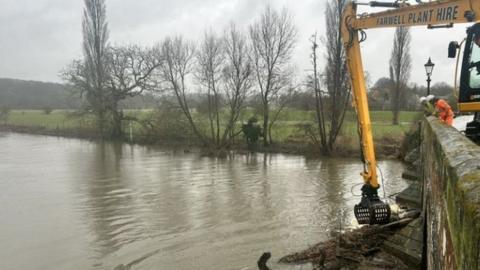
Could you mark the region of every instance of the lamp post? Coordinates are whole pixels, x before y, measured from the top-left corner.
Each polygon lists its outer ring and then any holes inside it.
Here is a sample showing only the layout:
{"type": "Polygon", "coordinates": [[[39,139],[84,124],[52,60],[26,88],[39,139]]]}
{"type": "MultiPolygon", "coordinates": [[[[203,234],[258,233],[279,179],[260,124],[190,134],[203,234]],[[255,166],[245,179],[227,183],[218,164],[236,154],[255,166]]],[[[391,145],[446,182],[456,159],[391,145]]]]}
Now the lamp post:
{"type": "Polygon", "coordinates": [[[430,89],[431,77],[433,70],[435,64],[432,62],[430,57],[429,56],[428,62],[424,65],[425,67],[426,72],[427,76],[427,95],[430,95],[430,89]]]}

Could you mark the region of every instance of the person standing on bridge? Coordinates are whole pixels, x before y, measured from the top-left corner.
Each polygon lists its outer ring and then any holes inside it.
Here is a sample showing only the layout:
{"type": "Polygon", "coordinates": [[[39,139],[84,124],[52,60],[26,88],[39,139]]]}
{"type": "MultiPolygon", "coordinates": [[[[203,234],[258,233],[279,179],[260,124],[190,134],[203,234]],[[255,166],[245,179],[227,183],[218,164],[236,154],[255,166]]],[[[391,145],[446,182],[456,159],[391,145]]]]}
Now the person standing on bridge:
{"type": "Polygon", "coordinates": [[[427,97],[421,97],[420,99],[420,103],[422,106],[425,116],[429,116],[434,114],[435,113],[435,109],[431,103],[427,100],[427,97]]]}
{"type": "Polygon", "coordinates": [[[427,100],[433,104],[435,108],[436,115],[438,115],[439,119],[443,122],[450,126],[452,126],[454,114],[452,109],[450,105],[443,99],[438,98],[433,95],[429,95],[428,97],[427,95],[427,100]]]}

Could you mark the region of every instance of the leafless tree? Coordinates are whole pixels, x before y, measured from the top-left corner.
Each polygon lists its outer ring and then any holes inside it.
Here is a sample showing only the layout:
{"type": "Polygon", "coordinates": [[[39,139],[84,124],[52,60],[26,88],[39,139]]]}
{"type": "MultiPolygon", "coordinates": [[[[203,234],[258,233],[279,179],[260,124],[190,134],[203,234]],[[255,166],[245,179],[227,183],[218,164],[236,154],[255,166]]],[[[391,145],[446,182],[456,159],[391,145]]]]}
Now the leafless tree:
{"type": "Polygon", "coordinates": [[[223,72],[223,79],[225,84],[224,91],[228,106],[228,118],[222,140],[225,144],[228,135],[230,140],[234,140],[235,129],[235,125],[244,106],[244,102],[250,91],[253,83],[252,78],[252,65],[250,57],[249,59],[250,51],[248,46],[246,37],[238,30],[234,24],[231,24],[229,28],[225,32],[224,42],[225,54],[226,57],[223,72]]]}
{"type": "Polygon", "coordinates": [[[123,112],[119,109],[119,102],[129,97],[133,97],[141,94],[146,90],[152,90],[157,88],[156,82],[152,78],[153,72],[162,64],[162,58],[156,57],[154,49],[146,49],[136,46],[127,46],[123,47],[110,47],[107,60],[108,74],[108,80],[105,88],[107,92],[106,106],[109,113],[111,113],[111,138],[119,138],[123,135],[121,123],[124,118],[123,112]]]}
{"type": "Polygon", "coordinates": [[[328,153],[332,151],[337,137],[341,130],[343,123],[346,110],[350,100],[350,86],[346,61],[346,53],[343,46],[341,35],[342,16],[348,0],[329,0],[326,5],[326,36],[324,41],[325,45],[327,63],[324,74],[326,87],[328,92],[329,100],[329,107],[326,111],[330,121],[329,126],[327,146],[328,144],[328,153]]]}
{"type": "Polygon", "coordinates": [[[253,51],[252,54],[255,74],[260,92],[262,103],[264,142],[264,146],[268,145],[268,138],[272,138],[268,135],[269,127],[269,117],[271,102],[273,98],[279,96],[279,92],[288,87],[289,74],[287,69],[296,41],[297,31],[293,23],[293,19],[286,9],[280,13],[267,6],[259,19],[254,24],[250,26],[250,37],[253,51]]]}
{"type": "Polygon", "coordinates": [[[396,29],[394,37],[393,47],[390,60],[390,77],[392,81],[391,95],[391,110],[393,115],[392,122],[393,125],[399,125],[398,121],[400,109],[404,96],[404,92],[406,89],[410,75],[411,67],[410,45],[411,37],[409,28],[405,27],[400,27],[396,29]]]}
{"type": "Polygon", "coordinates": [[[85,6],[82,26],[83,32],[83,59],[74,61],[63,72],[63,78],[77,90],[85,102],[83,108],[85,112],[95,114],[97,126],[102,136],[107,135],[107,127],[111,138],[118,138],[122,136],[121,122],[124,117],[119,107],[119,102],[126,98],[141,94],[147,86],[147,82],[154,70],[158,67],[159,63],[155,63],[152,51],[148,51],[135,46],[121,47],[116,48],[108,45],[108,25],[106,19],[106,6],[104,0],[85,0],[85,6]]]}
{"type": "Polygon", "coordinates": [[[178,105],[187,119],[194,133],[203,144],[208,144],[208,142],[194,120],[192,114],[187,98],[187,76],[192,72],[195,53],[195,49],[192,43],[184,41],[182,37],[177,37],[173,38],[167,37],[160,46],[160,50],[159,54],[164,59],[160,68],[160,78],[164,83],[162,89],[169,91],[174,95],[178,103],[178,105]]]}
{"type": "Polygon", "coordinates": [[[105,122],[106,114],[105,101],[106,97],[105,86],[107,79],[106,63],[107,56],[109,31],[106,16],[106,6],[104,0],[84,0],[85,5],[82,24],[83,38],[83,61],[74,61],[65,77],[68,82],[72,83],[86,101],[85,109],[95,114],[98,126],[103,137],[105,130],[105,122]]]}
{"type": "Polygon", "coordinates": [[[221,99],[219,90],[222,73],[224,58],[223,46],[222,39],[218,37],[212,32],[205,32],[204,38],[196,55],[197,62],[196,77],[202,86],[207,90],[208,112],[210,127],[211,139],[218,147],[220,144],[220,128],[221,130],[220,119],[221,99]]]}
{"type": "Polygon", "coordinates": [[[324,96],[320,89],[320,75],[318,72],[318,61],[317,52],[318,48],[317,37],[317,32],[311,37],[312,49],[311,60],[313,67],[313,75],[309,79],[308,85],[313,89],[315,98],[315,109],[317,126],[318,138],[314,134],[310,134],[315,144],[319,145],[323,152],[328,152],[326,120],[325,113],[325,105],[324,96]]]}

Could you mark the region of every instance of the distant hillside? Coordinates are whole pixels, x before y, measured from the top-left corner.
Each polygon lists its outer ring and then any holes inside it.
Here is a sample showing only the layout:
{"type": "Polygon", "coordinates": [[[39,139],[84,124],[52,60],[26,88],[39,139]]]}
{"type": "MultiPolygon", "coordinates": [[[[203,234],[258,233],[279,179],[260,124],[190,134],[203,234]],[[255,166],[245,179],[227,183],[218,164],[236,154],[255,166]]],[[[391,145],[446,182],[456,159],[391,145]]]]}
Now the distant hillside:
{"type": "MultiPolygon", "coordinates": [[[[55,109],[77,109],[80,103],[78,96],[74,96],[71,89],[62,84],[45,82],[18,80],[16,79],[0,78],[0,107],[7,107],[11,109],[42,109],[48,107],[55,109]]],[[[124,108],[152,108],[155,104],[151,97],[143,97],[130,98],[123,102],[124,108]]]]}
{"type": "Polygon", "coordinates": [[[71,109],[78,108],[78,104],[64,85],[56,83],[49,83],[34,81],[29,81],[13,79],[0,78],[0,107],[7,107],[13,109],[41,109],[47,107],[58,109],[71,109]]]}

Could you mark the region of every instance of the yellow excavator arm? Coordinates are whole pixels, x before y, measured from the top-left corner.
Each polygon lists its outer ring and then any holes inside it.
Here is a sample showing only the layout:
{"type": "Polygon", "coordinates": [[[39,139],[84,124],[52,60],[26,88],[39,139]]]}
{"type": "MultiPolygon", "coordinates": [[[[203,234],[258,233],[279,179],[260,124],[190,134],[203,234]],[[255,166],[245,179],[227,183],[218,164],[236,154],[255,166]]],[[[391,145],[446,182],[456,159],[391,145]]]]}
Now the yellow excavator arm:
{"type": "Polygon", "coordinates": [[[354,106],[357,113],[363,158],[365,163],[364,170],[361,174],[364,180],[364,185],[362,189],[362,202],[355,206],[355,215],[360,223],[386,223],[390,216],[390,208],[378,199],[377,190],[379,186],[377,174],[377,169],[369,110],[368,106],[367,93],[360,47],[360,39],[363,30],[377,28],[394,28],[404,26],[428,26],[428,28],[446,28],[451,27],[456,23],[463,23],[474,22],[480,18],[480,0],[441,0],[439,1],[410,5],[404,2],[382,2],[372,1],[367,4],[373,7],[389,7],[394,9],[375,13],[365,14],[357,14],[357,8],[360,4],[352,1],[345,8],[341,30],[347,58],[347,64],[350,75],[354,106]]]}

